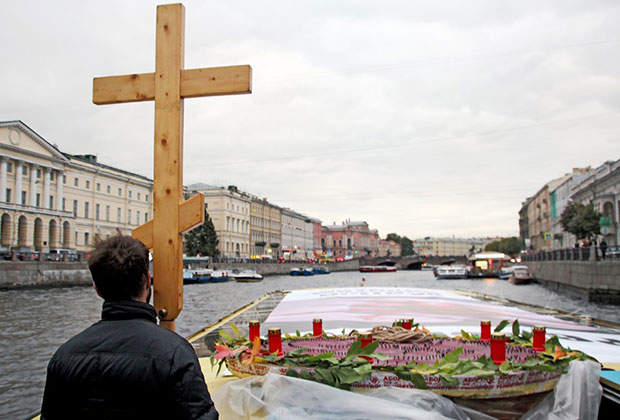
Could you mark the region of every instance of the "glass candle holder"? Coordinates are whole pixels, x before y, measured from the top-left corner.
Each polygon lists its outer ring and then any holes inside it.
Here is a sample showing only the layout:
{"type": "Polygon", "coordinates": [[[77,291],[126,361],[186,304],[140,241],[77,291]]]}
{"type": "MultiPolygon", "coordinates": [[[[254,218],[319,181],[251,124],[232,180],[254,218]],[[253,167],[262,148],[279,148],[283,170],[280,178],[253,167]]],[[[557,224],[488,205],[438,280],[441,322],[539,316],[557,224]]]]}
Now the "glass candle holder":
{"type": "Polygon", "coordinates": [[[481,340],[484,341],[490,341],[491,339],[491,321],[485,320],[484,320],[480,322],[481,334],[481,340]]]}
{"type": "Polygon", "coordinates": [[[413,319],[411,318],[405,318],[401,320],[401,327],[407,330],[411,330],[413,325],[413,319]]]}
{"type": "Polygon", "coordinates": [[[504,333],[493,333],[491,336],[491,357],[493,361],[496,365],[500,365],[502,363],[506,360],[506,339],[504,333]]]}
{"type": "Polygon", "coordinates": [[[314,320],[313,318],[313,336],[316,337],[321,337],[323,333],[322,321],[323,320],[319,318],[315,318],[314,320]]]}
{"type": "Polygon", "coordinates": [[[257,320],[253,320],[249,321],[249,339],[251,343],[254,343],[254,341],[256,337],[260,337],[260,322],[257,320]]]}
{"type": "Polygon", "coordinates": [[[279,328],[270,328],[268,331],[268,344],[270,353],[282,353],[282,348],[281,329],[279,328]]]}
{"type": "Polygon", "coordinates": [[[546,326],[533,326],[533,349],[537,351],[545,351],[546,333],[546,326]]]}

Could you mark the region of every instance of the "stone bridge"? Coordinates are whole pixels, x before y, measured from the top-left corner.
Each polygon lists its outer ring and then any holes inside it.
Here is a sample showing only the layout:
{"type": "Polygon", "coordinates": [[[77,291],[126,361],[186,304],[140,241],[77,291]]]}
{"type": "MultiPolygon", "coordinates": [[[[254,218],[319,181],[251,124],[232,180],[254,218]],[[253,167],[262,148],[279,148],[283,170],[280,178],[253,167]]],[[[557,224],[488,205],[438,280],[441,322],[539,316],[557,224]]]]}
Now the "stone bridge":
{"type": "Polygon", "coordinates": [[[457,262],[463,264],[467,264],[467,258],[464,256],[446,256],[440,257],[436,256],[422,257],[415,255],[410,256],[400,257],[365,257],[360,259],[360,266],[367,265],[376,265],[397,266],[403,270],[420,270],[423,264],[436,265],[449,264],[457,262]]]}

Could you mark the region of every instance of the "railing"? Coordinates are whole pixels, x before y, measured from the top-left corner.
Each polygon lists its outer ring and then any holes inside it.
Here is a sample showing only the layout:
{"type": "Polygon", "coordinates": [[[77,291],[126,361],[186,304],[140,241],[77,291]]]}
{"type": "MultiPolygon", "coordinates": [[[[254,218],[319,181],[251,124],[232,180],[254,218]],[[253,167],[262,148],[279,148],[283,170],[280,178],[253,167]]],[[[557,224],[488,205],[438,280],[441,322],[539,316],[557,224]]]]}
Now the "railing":
{"type": "Polygon", "coordinates": [[[87,260],[87,256],[85,253],[81,252],[69,254],[63,253],[42,253],[39,251],[0,251],[0,261],[29,262],[79,262],[87,260]]]}
{"type": "Polygon", "coordinates": [[[620,246],[610,246],[606,247],[593,246],[589,247],[570,248],[546,251],[540,251],[533,253],[525,253],[521,255],[522,261],[620,261],[620,246]]]}

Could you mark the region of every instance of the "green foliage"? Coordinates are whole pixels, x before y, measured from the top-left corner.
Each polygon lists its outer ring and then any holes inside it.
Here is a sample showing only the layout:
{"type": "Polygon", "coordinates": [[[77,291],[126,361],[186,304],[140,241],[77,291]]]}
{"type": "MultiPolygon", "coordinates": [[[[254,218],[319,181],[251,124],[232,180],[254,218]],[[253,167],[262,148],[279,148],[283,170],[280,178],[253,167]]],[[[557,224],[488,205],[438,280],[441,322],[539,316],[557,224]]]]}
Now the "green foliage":
{"type": "Polygon", "coordinates": [[[600,221],[601,213],[595,210],[592,204],[586,205],[570,201],[566,207],[561,216],[560,222],[564,231],[568,232],[574,235],[579,239],[586,238],[591,238],[599,234],[600,234],[600,221]]]}
{"type": "Polygon", "coordinates": [[[184,235],[184,247],[185,253],[192,256],[196,255],[209,256],[214,256],[219,254],[217,247],[219,241],[212,221],[208,213],[205,212],[205,222],[200,226],[192,230],[184,235]]]}
{"type": "Polygon", "coordinates": [[[497,326],[494,330],[494,332],[501,332],[509,323],[509,321],[507,320],[502,320],[497,326]]]}
{"type": "Polygon", "coordinates": [[[413,242],[412,240],[405,236],[401,237],[401,236],[395,233],[389,233],[386,238],[386,240],[391,240],[396,242],[401,245],[401,256],[414,255],[413,242]]]}
{"type": "Polygon", "coordinates": [[[494,241],[490,243],[485,246],[485,251],[491,251],[504,253],[510,255],[515,255],[524,249],[524,244],[519,238],[513,237],[503,238],[499,240],[494,241]]]}

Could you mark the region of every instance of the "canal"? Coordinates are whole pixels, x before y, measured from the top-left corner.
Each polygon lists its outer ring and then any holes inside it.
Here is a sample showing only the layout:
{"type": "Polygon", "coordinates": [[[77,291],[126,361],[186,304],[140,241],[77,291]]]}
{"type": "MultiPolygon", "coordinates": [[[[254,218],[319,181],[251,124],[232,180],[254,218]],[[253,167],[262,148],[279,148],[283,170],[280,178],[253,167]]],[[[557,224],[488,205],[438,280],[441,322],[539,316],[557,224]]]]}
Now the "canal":
{"type": "MultiPolygon", "coordinates": [[[[44,385],[46,364],[58,346],[71,337],[99,319],[102,302],[90,287],[75,287],[70,288],[0,291],[0,418],[21,418],[34,411],[39,409],[44,385]]],[[[357,272],[340,272],[324,276],[302,277],[279,276],[269,277],[259,283],[238,283],[232,282],[215,284],[187,285],[184,289],[184,309],[177,321],[177,330],[180,335],[186,336],[226,314],[269,292],[276,290],[289,290],[318,287],[360,287],[362,275],[357,272]]],[[[556,293],[537,284],[517,286],[503,280],[493,279],[471,280],[435,280],[431,272],[421,271],[403,271],[394,273],[365,273],[367,287],[411,287],[471,291],[599,319],[620,322],[620,313],[617,306],[593,304],[578,298],[556,293]]]]}

